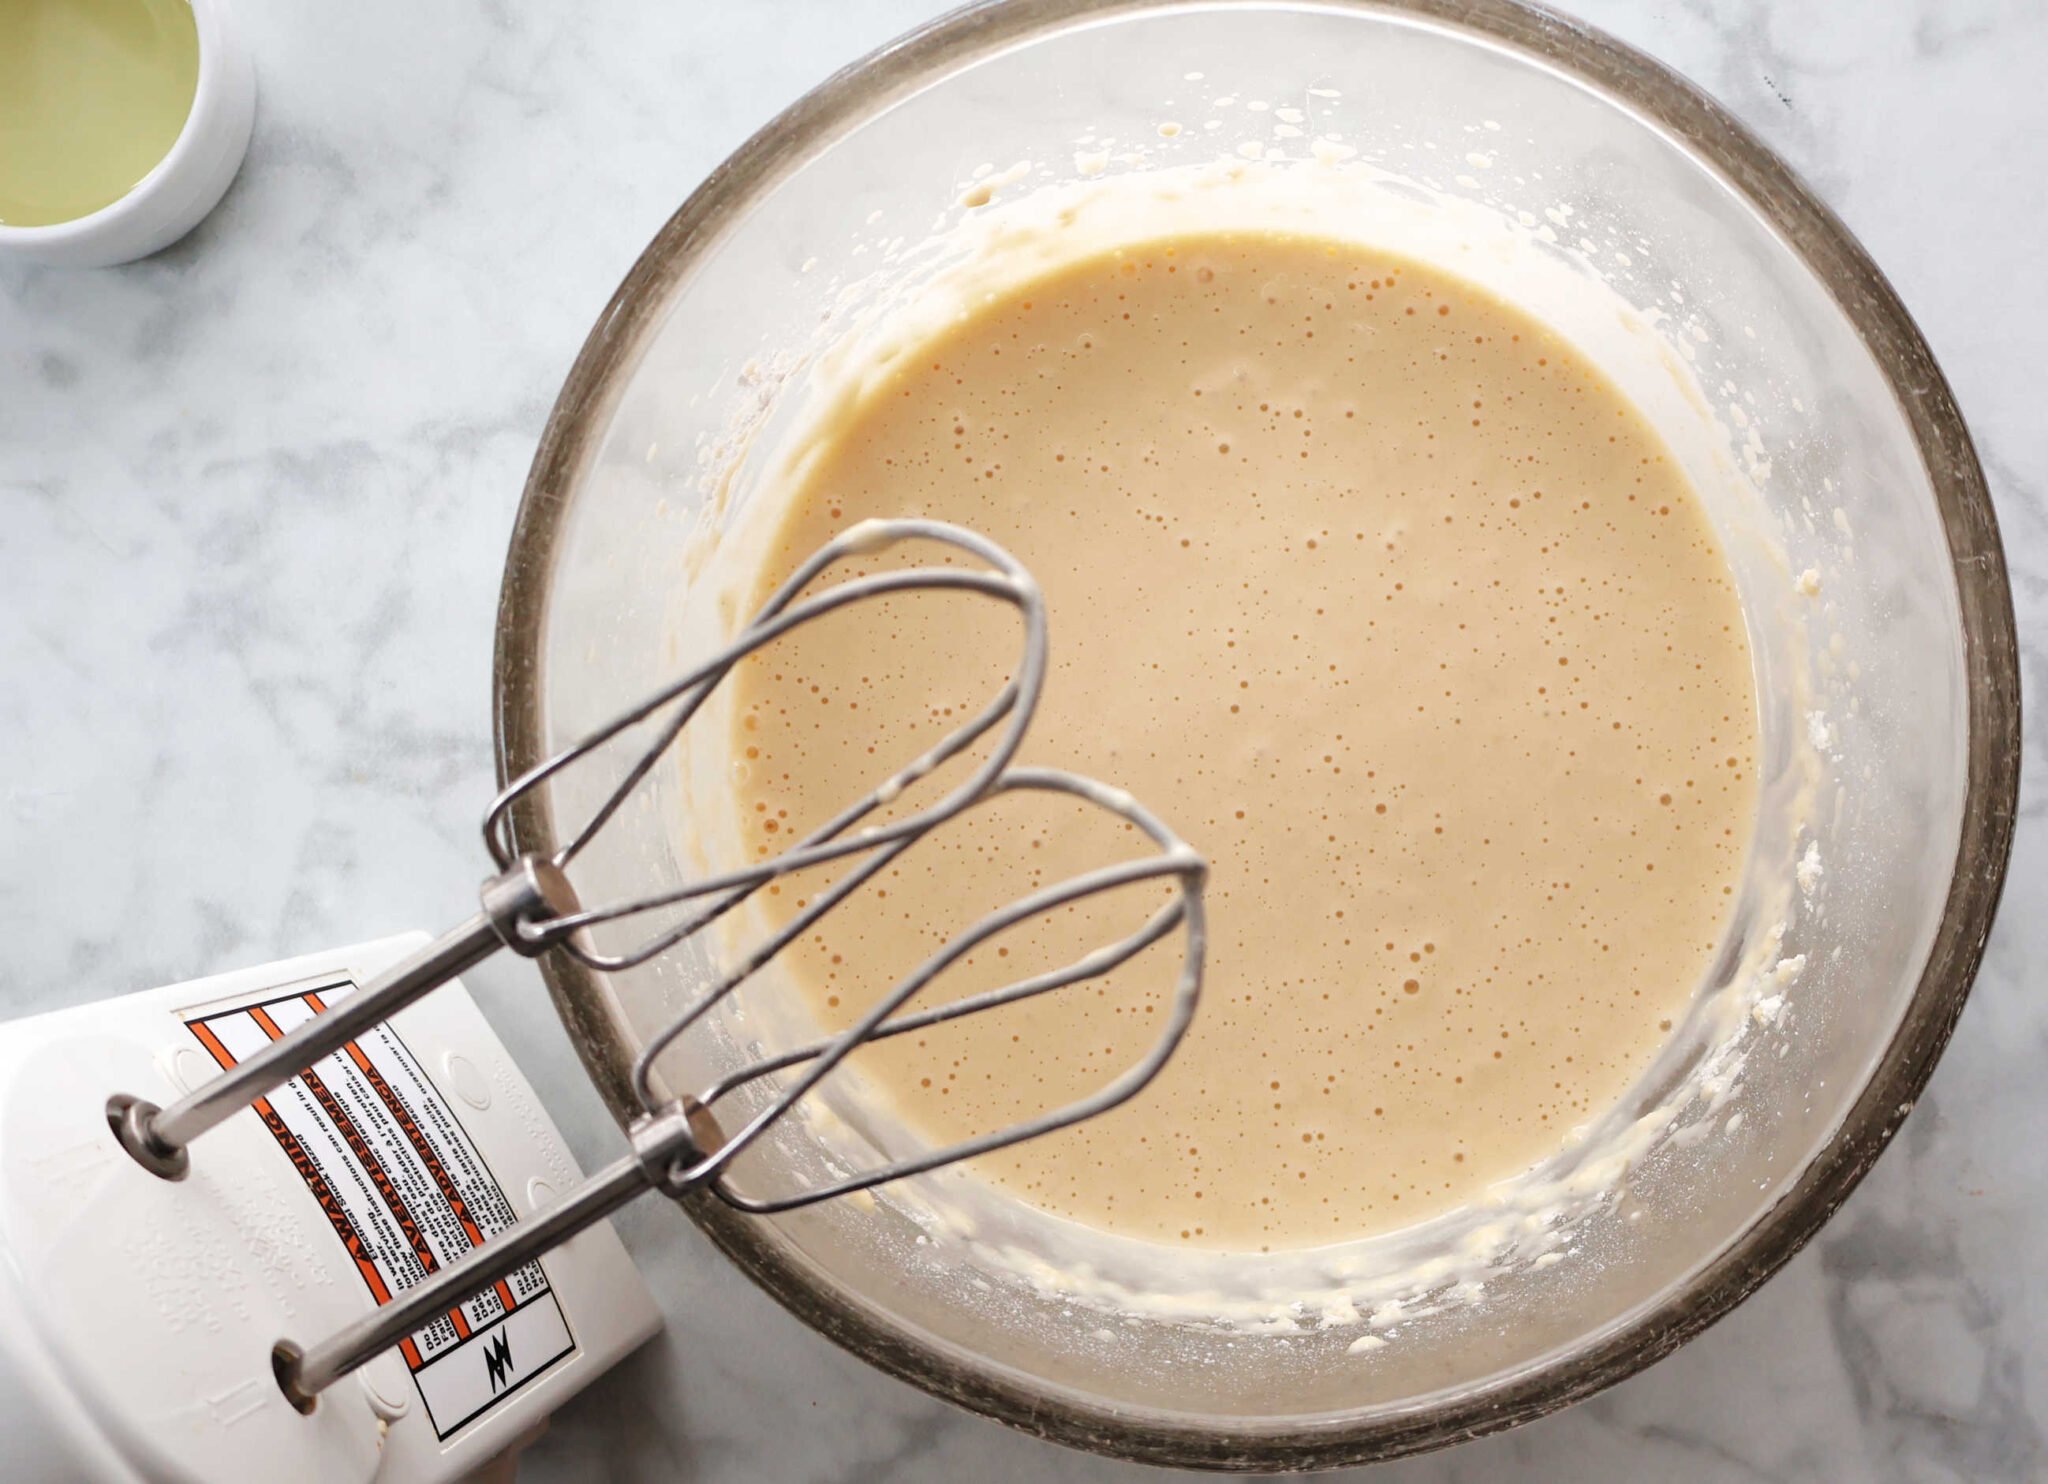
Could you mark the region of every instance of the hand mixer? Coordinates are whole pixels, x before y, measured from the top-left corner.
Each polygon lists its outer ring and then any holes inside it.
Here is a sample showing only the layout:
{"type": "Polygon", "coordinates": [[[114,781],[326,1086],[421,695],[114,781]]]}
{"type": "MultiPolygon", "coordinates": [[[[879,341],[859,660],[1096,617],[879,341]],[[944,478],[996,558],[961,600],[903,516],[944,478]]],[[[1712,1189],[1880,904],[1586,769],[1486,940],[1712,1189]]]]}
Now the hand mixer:
{"type": "MultiPolygon", "coordinates": [[[[748,1213],[776,1214],[988,1153],[1096,1116],[1133,1096],[1158,1074],[1187,1030],[1200,992],[1204,952],[1203,859],[1130,795],[1069,772],[1014,765],[1047,673],[1045,600],[1030,573],[1003,549],[975,533],[931,520],[868,521],[845,531],[799,566],[732,642],[665,688],[507,785],[487,809],[482,832],[498,872],[484,883],[475,916],[345,993],[307,994],[295,1028],[259,1005],[249,1010],[271,1038],[235,1053],[207,1029],[228,1021],[186,1018],[223,1070],[162,1104],[116,1086],[105,1087],[107,1128],[139,1167],[165,1183],[203,1180],[210,1146],[193,1142],[254,1105],[311,1183],[324,1178],[269,1099],[294,1078],[352,1144],[366,1143],[342,1098],[311,1070],[346,1052],[405,1126],[412,1109],[357,1045],[400,1011],[503,947],[530,958],[558,950],[607,973],[643,965],[701,934],[765,885],[791,874],[842,863],[843,874],[711,981],[681,1013],[646,1039],[630,1079],[644,1112],[629,1128],[630,1153],[486,1239],[465,1215],[471,1248],[456,1261],[433,1261],[423,1241],[417,1278],[326,1338],[280,1335],[265,1361],[290,1406],[311,1415],[335,1382],[397,1345],[416,1361],[424,1326],[454,1323],[453,1345],[487,1319],[494,1284],[509,1315],[517,1301],[505,1282],[649,1188],[675,1196],[702,1189],[748,1213]],[[922,592],[963,594],[1008,605],[1021,617],[1023,644],[1011,676],[979,712],[778,856],[606,905],[584,906],[569,879],[579,857],[646,780],[722,680],[751,653],[854,602],[922,592]],[[1178,980],[1158,1034],[1141,1057],[1081,1100],[942,1148],[916,1151],[791,1193],[750,1193],[733,1183],[731,1166],[864,1044],[1059,990],[1108,973],[1178,930],[1184,941],[1178,980]],[[667,1088],[656,1062],[784,949],[926,836],[1000,795],[1023,791],[1064,794],[1130,823],[1155,849],[1034,891],[972,924],[892,986],[845,1031],[758,1059],[692,1093],[667,1088]],[[980,945],[1029,919],[1115,889],[1163,879],[1173,891],[1134,932],[1059,967],[958,999],[911,1009],[918,996],[980,945]],[[511,823],[513,806],[566,770],[623,752],[631,759],[587,819],[547,857],[519,853],[511,823]],[[812,589],[835,566],[908,542],[939,543],[964,564],[878,570],[812,589]],[[963,759],[986,737],[989,750],[931,804],[868,823],[950,760],[963,759]],[[721,1111],[744,1102],[734,1127],[722,1127],[721,1111]]],[[[205,1331],[203,1319],[150,1341],[175,1357],[185,1329],[205,1331]]],[[[233,1456],[227,1426],[208,1460],[233,1456]]],[[[328,1215],[347,1204],[345,1191],[321,1202],[328,1215]]],[[[504,1367],[488,1353],[492,1394],[504,1367]]],[[[408,1134],[431,1166],[426,1134],[408,1134]]],[[[75,1387],[92,1410],[92,1383],[75,1387]]],[[[243,1398],[256,1411],[277,1399],[243,1398]]]]}

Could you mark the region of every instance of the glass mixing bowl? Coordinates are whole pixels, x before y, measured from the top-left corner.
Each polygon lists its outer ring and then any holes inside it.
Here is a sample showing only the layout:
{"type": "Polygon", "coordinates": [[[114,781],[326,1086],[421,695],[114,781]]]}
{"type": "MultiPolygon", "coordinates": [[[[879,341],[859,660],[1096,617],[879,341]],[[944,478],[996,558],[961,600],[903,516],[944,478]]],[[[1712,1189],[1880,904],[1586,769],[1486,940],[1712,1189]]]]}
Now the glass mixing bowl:
{"type": "MultiPolygon", "coordinates": [[[[2018,704],[2010,594],[1984,479],[1942,376],[1894,293],[1843,227],[1776,159],[1713,103],[1657,64],[1561,17],[1499,0],[1217,4],[1016,0],[948,16],[837,75],[774,121],[708,178],[649,246],[592,332],[550,418],[526,488],[505,572],[495,673],[501,772],[518,773],[671,673],[688,575],[752,497],[827,348],[862,311],[926,271],[915,245],[973,210],[984,195],[1230,156],[1292,157],[1277,169],[1351,169],[1393,199],[1486,213],[1549,264],[1647,312],[1603,365],[1693,429],[1697,472],[1760,503],[1762,526],[1719,508],[1758,655],[1765,798],[1811,792],[1757,850],[1725,948],[1698,997],[1699,1014],[1740,993],[1757,945],[1804,964],[1782,1014],[1712,1091],[1710,1116],[1658,1146],[1555,1266],[1507,1266],[1476,1301],[1406,1327],[1398,1347],[1351,1356],[1352,1330],[1251,1334],[1149,1318],[1106,1322],[1045,1291],[985,1281],[969,1252],[928,1242],[889,1203],[836,1202],[766,1221],[694,1200],[689,1213],[763,1287],[824,1335],[927,1390],[1053,1440],[1148,1461],[1250,1469],[1328,1466],[1420,1450],[1540,1415],[1644,1367],[1727,1310],[1787,1260],[1845,1198],[1912,1106],[1962,1006],[2002,886],[2017,790],[2018,704]],[[1797,895],[1780,943],[1773,920],[1795,852],[1810,843],[1827,885],[1797,895]]],[[[548,982],[582,1058],[622,1121],[635,1110],[624,1075],[643,1036],[689,994],[705,964],[687,953],[608,978],[551,957],[548,982]]],[[[659,797],[626,815],[581,884],[590,900],[677,869],[677,804],[659,797]]],[[[521,848],[546,852],[587,796],[566,776],[515,821],[521,848]]],[[[1684,1035],[1613,1117],[1640,1115],[1699,1065],[1706,1043],[1684,1035]]],[[[736,1049],[684,1053],[676,1075],[703,1079],[736,1049]]],[[[799,1135],[768,1153],[795,1173],[813,1156],[799,1135]]]]}

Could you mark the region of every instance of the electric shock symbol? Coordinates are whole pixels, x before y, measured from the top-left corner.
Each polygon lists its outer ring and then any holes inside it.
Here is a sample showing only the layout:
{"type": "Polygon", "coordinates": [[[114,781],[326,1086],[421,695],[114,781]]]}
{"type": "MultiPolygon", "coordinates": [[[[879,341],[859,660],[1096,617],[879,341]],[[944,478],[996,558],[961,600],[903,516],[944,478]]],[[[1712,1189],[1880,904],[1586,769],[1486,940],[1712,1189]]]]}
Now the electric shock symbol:
{"type": "Polygon", "coordinates": [[[505,1384],[508,1373],[514,1368],[507,1334],[502,1329],[489,1340],[484,1356],[489,1384],[494,1396],[505,1384]]]}

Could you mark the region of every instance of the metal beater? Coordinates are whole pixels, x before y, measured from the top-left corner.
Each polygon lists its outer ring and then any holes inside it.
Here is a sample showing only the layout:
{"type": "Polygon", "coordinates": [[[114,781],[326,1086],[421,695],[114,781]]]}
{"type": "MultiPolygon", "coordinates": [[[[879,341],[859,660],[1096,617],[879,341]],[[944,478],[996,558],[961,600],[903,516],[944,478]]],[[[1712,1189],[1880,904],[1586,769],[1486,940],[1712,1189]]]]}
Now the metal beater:
{"type": "Polygon", "coordinates": [[[1203,860],[1151,812],[1125,793],[1069,772],[1011,766],[1035,711],[1047,668],[1044,596],[1030,573],[999,545],[955,525],[916,519],[862,522],[819,549],[782,584],[734,641],[685,676],[510,783],[487,809],[482,834],[499,872],[483,883],[477,914],[354,994],[165,1108],[122,1093],[108,1100],[108,1119],[124,1148],[161,1178],[183,1179],[199,1135],[502,947],[531,958],[558,949],[603,972],[641,965],[693,937],[774,879],[839,860],[854,862],[843,876],[725,973],[681,1015],[650,1038],[634,1065],[631,1083],[646,1112],[628,1129],[631,1151],[537,1214],[406,1289],[330,1338],[305,1348],[281,1342],[272,1359],[281,1387],[299,1410],[311,1411],[320,1392],[434,1318],[653,1188],[675,1196],[705,1187],[736,1208],[760,1214],[782,1212],[991,1152],[1090,1118],[1131,1098],[1161,1071],[1190,1023],[1200,992],[1204,955],[1203,860]],[[604,907],[583,907],[566,873],[740,661],[788,632],[859,600],[920,591],[970,593],[1012,606],[1022,618],[1024,642],[1011,678],[979,713],[778,857],[604,907]],[[1163,1028],[1144,1056],[1087,1097],[1022,1123],[784,1196],[749,1196],[729,1183],[730,1165],[862,1045],[1084,982],[1113,970],[1178,929],[1184,934],[1182,967],[1163,1028]],[[1155,845],[1156,854],[1103,867],[1021,897],[958,935],[893,987],[847,1031],[752,1063],[692,1095],[671,1096],[656,1081],[655,1060],[781,951],[923,837],[997,795],[1020,791],[1063,793],[1127,820],[1155,845]],[[987,940],[1036,915],[1137,882],[1172,879],[1174,896],[1133,933],[1057,969],[928,1009],[904,1008],[946,970],[987,940]],[[651,722],[655,733],[586,821],[548,857],[516,852],[509,815],[520,798],[635,728],[651,722]],[[945,544],[979,564],[973,567],[918,567],[867,575],[800,596],[834,565],[912,540],[945,544]],[[884,824],[860,822],[994,731],[991,753],[934,804],[884,824]],[[680,914],[626,951],[599,951],[589,930],[667,911],[680,914]],[[765,1103],[734,1130],[721,1129],[715,1112],[733,1092],[782,1074],[765,1103]]]}

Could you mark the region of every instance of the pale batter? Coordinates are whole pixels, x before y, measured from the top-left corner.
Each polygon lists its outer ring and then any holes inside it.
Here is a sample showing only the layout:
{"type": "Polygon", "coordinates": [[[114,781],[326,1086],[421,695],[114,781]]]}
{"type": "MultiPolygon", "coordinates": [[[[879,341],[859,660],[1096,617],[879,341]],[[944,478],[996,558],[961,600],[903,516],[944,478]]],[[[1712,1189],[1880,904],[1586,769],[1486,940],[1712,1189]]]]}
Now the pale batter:
{"type": "MultiPolygon", "coordinates": [[[[1032,567],[1048,594],[1054,664],[1023,759],[1093,774],[1135,792],[1211,860],[1211,945],[1202,1011],[1175,1061],[1138,1100],[1099,1120],[982,1162],[983,1172],[1044,1209],[1126,1235],[1214,1248],[1278,1248],[1338,1241],[1422,1220],[1540,1162],[1646,1067],[1706,969],[1733,896],[1751,830],[1757,729],[1748,648],[1732,578],[1696,496],[1655,434],[1610,382],[1543,325],[1464,281],[1409,261],[1315,239],[1215,234],[1131,247],[998,294],[901,361],[818,438],[752,601],[830,535],[863,518],[927,514],[982,530],[1032,567]]],[[[734,770],[751,850],[770,855],[907,760],[994,692],[1016,652],[1014,618],[959,596],[866,603],[782,642],[738,675],[734,770]]],[[[1023,891],[1135,851],[1132,838],[1064,803],[1004,800],[928,839],[785,956],[821,1020],[841,1026],[946,937],[1023,891]]],[[[1175,965],[1163,948],[1101,982],[862,1051],[856,1064],[910,1124],[937,1141],[983,1131],[1096,1088],[1150,1043],[1175,965]]],[[[1162,890],[1013,932],[949,981],[948,995],[1024,976],[1130,930],[1162,890]]],[[[784,915],[815,886],[798,879],[764,900],[784,915]]]]}

